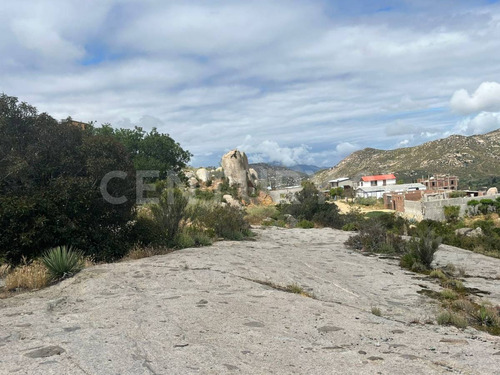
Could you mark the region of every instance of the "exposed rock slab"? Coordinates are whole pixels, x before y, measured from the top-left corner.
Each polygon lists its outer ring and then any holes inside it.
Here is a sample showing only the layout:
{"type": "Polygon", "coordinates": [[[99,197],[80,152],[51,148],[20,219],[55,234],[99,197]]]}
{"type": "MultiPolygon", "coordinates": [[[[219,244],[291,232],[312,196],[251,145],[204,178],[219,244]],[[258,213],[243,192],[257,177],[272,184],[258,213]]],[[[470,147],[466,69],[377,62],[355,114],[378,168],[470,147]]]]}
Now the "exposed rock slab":
{"type": "MultiPolygon", "coordinates": [[[[83,271],[75,277],[45,290],[0,301],[0,373],[33,374],[233,374],[366,374],[380,373],[429,374],[452,373],[492,374],[498,371],[500,338],[474,330],[425,324],[409,324],[414,320],[434,317],[437,309],[432,300],[416,292],[424,287],[438,288],[433,281],[400,269],[395,260],[364,256],[345,248],[346,232],[329,229],[271,229],[257,230],[258,238],[255,242],[220,242],[211,247],[183,250],[166,255],[129,262],[96,266],[83,271]],[[296,283],[315,295],[316,299],[280,291],[261,282],[284,285],[296,283]],[[37,351],[54,353],[49,357],[26,355],[37,351]],[[382,312],[381,318],[370,313],[371,308],[377,306],[382,312]]],[[[468,273],[479,275],[482,264],[492,271],[500,269],[500,261],[472,253],[472,259],[450,247],[444,247],[438,253],[438,262],[475,262],[466,269],[468,273]]],[[[489,289],[498,291],[498,282],[491,282],[489,289]]]]}

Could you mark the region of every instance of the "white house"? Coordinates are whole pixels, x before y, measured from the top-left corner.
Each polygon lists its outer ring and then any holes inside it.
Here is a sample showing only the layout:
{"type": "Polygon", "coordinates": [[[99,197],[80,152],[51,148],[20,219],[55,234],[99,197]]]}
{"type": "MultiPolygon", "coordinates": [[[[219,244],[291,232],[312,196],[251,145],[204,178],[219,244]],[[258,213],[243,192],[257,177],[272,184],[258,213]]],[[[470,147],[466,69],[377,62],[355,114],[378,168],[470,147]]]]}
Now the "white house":
{"type": "Polygon", "coordinates": [[[360,182],[359,187],[380,186],[395,185],[396,183],[396,177],[392,174],[384,174],[386,175],[382,175],[364,176],[362,177],[360,182]]]}
{"type": "Polygon", "coordinates": [[[426,188],[424,184],[418,183],[411,183],[409,184],[391,184],[383,186],[361,186],[357,188],[356,193],[356,197],[368,198],[372,197],[377,199],[382,198],[384,193],[395,192],[403,192],[419,190],[425,190],[426,188]]]}

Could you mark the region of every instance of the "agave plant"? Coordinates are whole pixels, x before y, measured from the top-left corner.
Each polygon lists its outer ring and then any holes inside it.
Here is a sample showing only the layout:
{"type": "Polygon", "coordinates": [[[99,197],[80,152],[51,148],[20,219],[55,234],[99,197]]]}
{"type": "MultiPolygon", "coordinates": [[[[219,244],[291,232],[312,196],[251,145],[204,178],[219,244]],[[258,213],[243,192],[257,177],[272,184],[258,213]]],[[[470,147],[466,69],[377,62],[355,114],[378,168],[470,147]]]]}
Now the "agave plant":
{"type": "Polygon", "coordinates": [[[84,257],[80,251],[72,249],[72,246],[59,246],[48,250],[43,254],[42,259],[43,264],[46,266],[52,279],[57,280],[72,276],[84,268],[84,257]]]}

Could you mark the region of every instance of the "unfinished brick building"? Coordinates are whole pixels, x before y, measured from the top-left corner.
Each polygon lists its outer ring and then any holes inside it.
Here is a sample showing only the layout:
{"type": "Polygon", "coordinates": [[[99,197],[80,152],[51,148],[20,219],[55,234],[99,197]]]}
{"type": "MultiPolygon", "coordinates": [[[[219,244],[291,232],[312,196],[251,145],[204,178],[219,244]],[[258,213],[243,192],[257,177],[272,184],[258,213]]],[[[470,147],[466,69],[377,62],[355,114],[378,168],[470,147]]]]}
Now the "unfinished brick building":
{"type": "Polygon", "coordinates": [[[426,190],[436,191],[439,190],[458,190],[458,184],[459,180],[457,176],[441,175],[435,175],[426,179],[422,178],[416,181],[426,186],[426,190]]]}

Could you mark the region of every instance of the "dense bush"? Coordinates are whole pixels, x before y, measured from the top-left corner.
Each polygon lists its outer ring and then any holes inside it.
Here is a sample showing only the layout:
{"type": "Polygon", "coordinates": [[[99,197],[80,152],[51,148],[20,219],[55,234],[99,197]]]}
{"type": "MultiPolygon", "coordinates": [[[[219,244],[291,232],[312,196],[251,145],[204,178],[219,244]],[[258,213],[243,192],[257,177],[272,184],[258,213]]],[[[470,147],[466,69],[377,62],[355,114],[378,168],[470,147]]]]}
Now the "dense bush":
{"type": "Polygon", "coordinates": [[[215,199],[215,194],[213,191],[209,190],[202,190],[198,188],[198,189],[195,190],[195,198],[209,201],[215,199]]]}
{"type": "Polygon", "coordinates": [[[360,205],[369,206],[373,206],[377,204],[378,202],[378,200],[376,198],[372,197],[365,198],[359,197],[357,198],[356,199],[356,203],[360,205]]]}
{"type": "Polygon", "coordinates": [[[447,222],[454,223],[458,221],[460,213],[460,207],[458,206],[445,206],[443,209],[445,218],[447,222]]]}
{"type": "Polygon", "coordinates": [[[346,245],[354,249],[378,253],[403,253],[405,250],[405,241],[400,236],[389,231],[387,227],[382,222],[377,219],[370,219],[359,223],[360,228],[358,234],[352,236],[346,241],[346,245]]]}
{"type": "Polygon", "coordinates": [[[427,228],[428,229],[422,230],[418,233],[418,237],[412,237],[408,244],[408,252],[402,259],[401,266],[417,271],[425,269],[429,269],[434,258],[434,255],[441,243],[441,238],[436,236],[431,229],[427,228]]]}
{"type": "Polygon", "coordinates": [[[248,223],[244,218],[244,213],[238,208],[227,205],[224,206],[216,203],[198,203],[189,207],[187,214],[187,218],[191,224],[191,227],[208,234],[212,236],[233,240],[241,240],[251,235],[250,227],[248,223]]]}
{"type": "Polygon", "coordinates": [[[18,103],[16,98],[1,95],[0,101],[0,225],[2,232],[0,239],[0,258],[12,263],[18,263],[22,257],[33,258],[41,255],[46,249],[63,244],[69,244],[98,259],[113,259],[121,256],[127,252],[127,224],[133,217],[132,207],[135,196],[133,167],[127,152],[122,145],[113,138],[93,135],[67,121],[59,123],[47,114],[38,114],[35,108],[25,103],[18,103]],[[128,176],[124,179],[112,179],[107,187],[108,194],[115,197],[125,196],[127,200],[124,204],[115,205],[107,202],[103,199],[99,186],[104,174],[114,170],[124,171],[128,176]]]}
{"type": "Polygon", "coordinates": [[[289,204],[281,204],[278,207],[282,215],[289,214],[300,220],[308,220],[323,226],[337,228],[341,229],[344,224],[342,216],[340,214],[338,207],[334,204],[325,202],[324,197],[311,182],[305,182],[301,191],[295,194],[296,202],[289,204]]]}
{"type": "Polygon", "coordinates": [[[154,220],[161,230],[161,233],[164,239],[164,243],[169,246],[175,246],[175,239],[179,231],[181,221],[185,215],[185,211],[188,201],[188,200],[179,189],[175,188],[173,189],[166,189],[164,191],[159,199],[159,203],[151,206],[151,210],[154,220]]]}
{"type": "Polygon", "coordinates": [[[299,228],[306,229],[314,228],[314,223],[310,221],[303,219],[305,220],[302,220],[297,223],[297,227],[299,228]]]}

